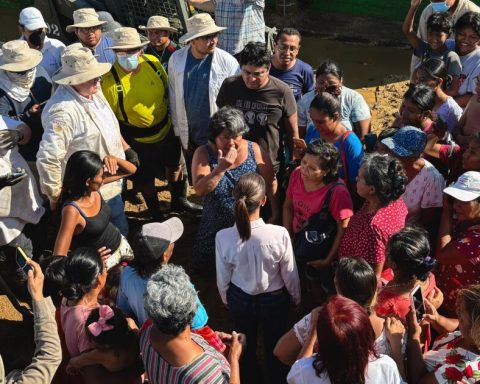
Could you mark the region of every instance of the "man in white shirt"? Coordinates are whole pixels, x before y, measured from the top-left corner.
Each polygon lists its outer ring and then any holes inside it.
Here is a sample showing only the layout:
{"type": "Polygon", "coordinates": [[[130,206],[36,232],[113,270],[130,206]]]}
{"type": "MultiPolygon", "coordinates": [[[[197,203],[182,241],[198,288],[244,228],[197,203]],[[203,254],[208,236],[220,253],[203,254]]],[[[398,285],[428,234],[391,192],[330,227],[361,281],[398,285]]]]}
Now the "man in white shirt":
{"type": "Polygon", "coordinates": [[[61,55],[65,47],[65,45],[60,41],[56,39],[50,38],[46,35],[48,31],[48,27],[44,20],[40,11],[34,7],[28,7],[21,10],[19,17],[19,29],[22,35],[22,39],[26,40],[30,47],[31,48],[41,51],[43,58],[40,64],[46,71],[51,78],[61,65],[61,55]]]}

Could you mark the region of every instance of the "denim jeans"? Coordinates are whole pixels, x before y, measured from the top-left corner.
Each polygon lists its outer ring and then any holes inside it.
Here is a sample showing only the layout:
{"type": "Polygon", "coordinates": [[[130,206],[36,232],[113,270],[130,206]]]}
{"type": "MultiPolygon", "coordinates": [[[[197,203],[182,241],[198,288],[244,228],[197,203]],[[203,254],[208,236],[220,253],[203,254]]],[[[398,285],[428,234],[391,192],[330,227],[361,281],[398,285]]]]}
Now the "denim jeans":
{"type": "Polygon", "coordinates": [[[128,236],[129,228],[128,222],[124,210],[124,203],[120,194],[106,201],[111,210],[111,217],[110,221],[118,228],[123,236],[126,237],[128,236]]]}
{"type": "Polygon", "coordinates": [[[234,320],[236,332],[245,333],[247,340],[247,345],[241,363],[241,372],[242,382],[254,382],[249,376],[258,371],[256,364],[257,359],[256,354],[258,325],[262,325],[264,353],[267,371],[267,375],[271,384],[278,384],[286,382],[286,376],[288,372],[288,367],[282,364],[273,354],[273,350],[278,340],[287,330],[287,326],[290,298],[285,288],[274,292],[255,295],[250,295],[231,283],[227,293],[227,299],[229,310],[234,320]]]}

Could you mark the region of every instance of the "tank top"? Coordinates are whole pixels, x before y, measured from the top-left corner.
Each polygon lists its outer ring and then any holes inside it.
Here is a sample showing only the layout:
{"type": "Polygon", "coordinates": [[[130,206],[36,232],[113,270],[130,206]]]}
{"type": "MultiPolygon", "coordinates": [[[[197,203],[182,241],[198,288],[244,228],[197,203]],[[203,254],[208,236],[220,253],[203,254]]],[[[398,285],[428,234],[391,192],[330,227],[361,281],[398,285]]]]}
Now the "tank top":
{"type": "Polygon", "coordinates": [[[86,246],[98,249],[104,246],[111,249],[112,253],[116,251],[120,245],[121,239],[120,231],[110,222],[111,214],[111,210],[100,195],[101,203],[100,211],[94,216],[88,217],[79,206],[76,202],[67,202],[64,206],[70,205],[76,208],[80,214],[85,220],[86,224],[83,231],[73,237],[72,242],[75,248],[86,246]]]}

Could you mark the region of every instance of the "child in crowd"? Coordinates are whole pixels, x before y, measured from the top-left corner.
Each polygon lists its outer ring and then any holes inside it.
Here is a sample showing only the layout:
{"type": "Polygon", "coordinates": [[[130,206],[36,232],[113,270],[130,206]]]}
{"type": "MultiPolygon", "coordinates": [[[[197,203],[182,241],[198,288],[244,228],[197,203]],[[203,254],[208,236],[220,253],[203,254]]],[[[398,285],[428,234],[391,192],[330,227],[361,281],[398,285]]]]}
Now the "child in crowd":
{"type": "Polygon", "coordinates": [[[399,111],[399,115],[392,125],[399,128],[406,126],[413,126],[421,129],[425,132],[428,132],[431,128],[433,120],[432,119],[432,112],[434,108],[436,100],[436,94],[432,89],[424,85],[417,85],[411,84],[409,88],[404,95],[402,103],[399,111]]]}
{"type": "Polygon", "coordinates": [[[141,366],[139,346],[138,328],[133,320],[127,319],[121,310],[117,308],[113,308],[107,305],[101,305],[100,307],[93,310],[88,317],[85,324],[85,332],[90,341],[94,342],[95,348],[70,359],[67,369],[67,373],[75,373],[87,366],[94,365],[102,365],[107,371],[114,372],[118,372],[139,363],[141,366]]]}
{"type": "Polygon", "coordinates": [[[460,84],[460,76],[462,72],[462,67],[460,59],[457,53],[446,46],[446,42],[452,31],[453,25],[453,19],[447,12],[433,13],[427,20],[427,41],[424,41],[419,38],[413,29],[413,24],[416,12],[422,1],[423,0],[412,0],[411,5],[403,23],[402,30],[408,40],[414,51],[414,55],[420,58],[422,62],[432,58],[436,58],[442,60],[447,65],[447,74],[451,76],[452,80],[450,85],[446,91],[447,94],[453,96],[457,95],[460,84]]]}
{"type": "Polygon", "coordinates": [[[452,78],[447,72],[447,66],[441,59],[431,58],[420,63],[414,74],[415,82],[417,85],[422,84],[434,90],[436,97],[433,112],[447,124],[449,134],[452,134],[462,115],[463,111],[461,107],[456,102],[453,97],[449,96],[445,91],[450,85],[452,78]]]}

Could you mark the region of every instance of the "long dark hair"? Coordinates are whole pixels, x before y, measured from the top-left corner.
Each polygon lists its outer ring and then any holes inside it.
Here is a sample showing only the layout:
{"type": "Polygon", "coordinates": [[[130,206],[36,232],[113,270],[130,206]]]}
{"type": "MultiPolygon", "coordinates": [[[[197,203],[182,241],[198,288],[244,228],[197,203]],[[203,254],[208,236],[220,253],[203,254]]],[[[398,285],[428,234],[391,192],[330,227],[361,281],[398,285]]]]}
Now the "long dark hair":
{"type": "Polygon", "coordinates": [[[266,188],[264,180],[262,176],[256,173],[249,173],[240,177],[233,191],[233,195],[235,199],[235,221],[240,237],[243,241],[247,241],[251,236],[251,229],[249,215],[257,209],[258,209],[265,195],[266,188]]]}
{"type": "MultiPolygon", "coordinates": [[[[89,188],[86,184],[88,180],[96,176],[103,166],[101,158],[94,152],[87,150],[82,150],[76,152],[71,155],[67,162],[63,178],[62,191],[60,198],[61,203],[71,200],[76,200],[88,194],[89,188]]],[[[63,208],[59,202],[58,207],[63,208]]]]}
{"type": "Polygon", "coordinates": [[[317,326],[317,337],[319,341],[317,348],[317,356],[313,364],[314,368],[318,377],[323,373],[327,374],[332,384],[348,384],[353,383],[364,384],[367,365],[371,356],[378,357],[375,347],[375,335],[367,313],[361,306],[352,300],[339,295],[334,295],[329,298],[326,304],[321,307],[318,318],[317,326]]]}
{"type": "Polygon", "coordinates": [[[69,300],[73,301],[77,301],[93,289],[97,281],[98,277],[102,272],[104,267],[100,254],[95,249],[88,247],[79,247],[71,252],[65,263],[65,283],[62,292],[63,296],[69,300]]]}

